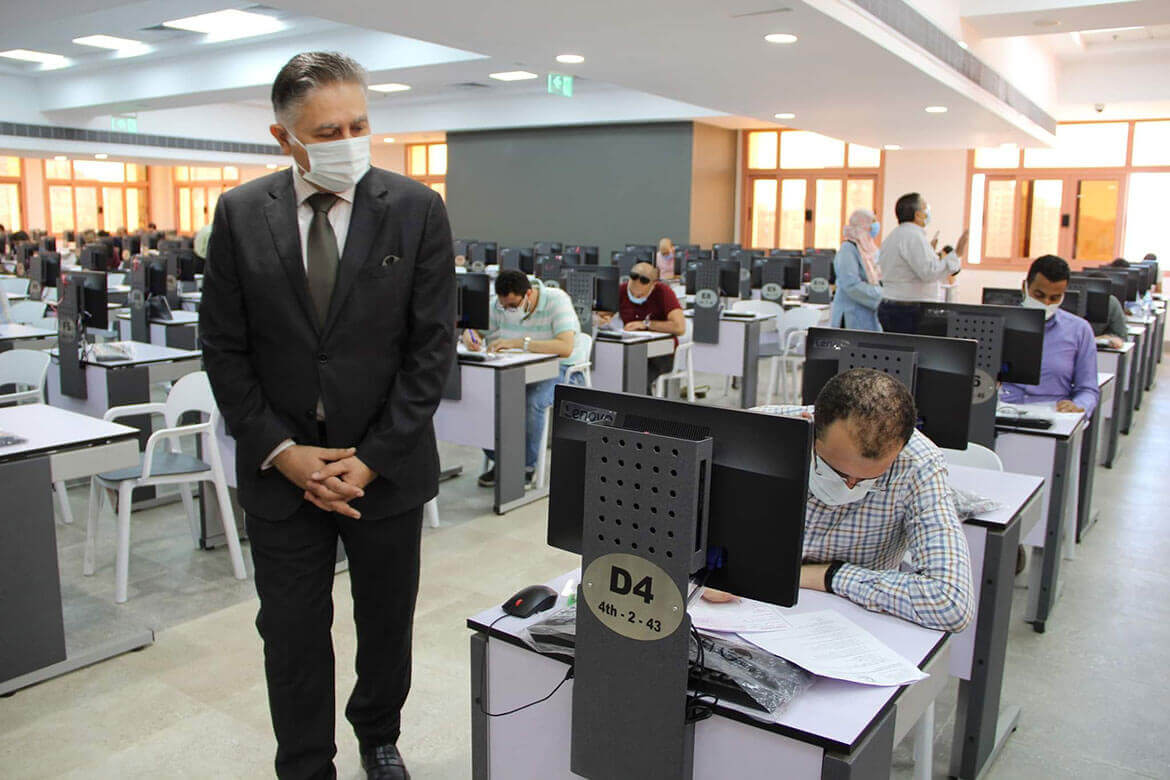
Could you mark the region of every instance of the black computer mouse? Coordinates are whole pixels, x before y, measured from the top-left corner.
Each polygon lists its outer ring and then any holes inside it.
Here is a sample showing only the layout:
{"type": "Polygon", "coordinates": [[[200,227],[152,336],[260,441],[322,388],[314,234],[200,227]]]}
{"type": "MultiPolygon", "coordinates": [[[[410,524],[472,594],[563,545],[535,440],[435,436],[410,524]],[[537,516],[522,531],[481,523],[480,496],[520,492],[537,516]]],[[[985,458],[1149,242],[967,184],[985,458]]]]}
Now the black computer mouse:
{"type": "Polygon", "coordinates": [[[554,606],[558,595],[556,591],[546,585],[533,585],[522,589],[502,604],[503,611],[508,615],[525,618],[548,609],[554,606]]]}

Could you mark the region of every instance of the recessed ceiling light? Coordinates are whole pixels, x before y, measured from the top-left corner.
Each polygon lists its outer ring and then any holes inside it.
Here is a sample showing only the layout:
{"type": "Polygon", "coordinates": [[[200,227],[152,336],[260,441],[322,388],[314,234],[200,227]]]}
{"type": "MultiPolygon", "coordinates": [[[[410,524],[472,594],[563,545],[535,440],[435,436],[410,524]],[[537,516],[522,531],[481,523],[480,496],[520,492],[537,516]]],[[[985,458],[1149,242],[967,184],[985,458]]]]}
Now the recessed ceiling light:
{"type": "Polygon", "coordinates": [[[71,41],[76,44],[112,50],[130,50],[147,48],[143,42],[114,36],[100,34],[75,38],[71,41]]]}
{"type": "Polygon", "coordinates": [[[98,160],[105,160],[108,158],[108,154],[104,153],[97,153],[93,156],[98,160]]]}
{"type": "Polygon", "coordinates": [[[539,78],[538,74],[520,70],[515,71],[510,71],[493,73],[489,74],[489,78],[502,81],[514,81],[534,79],[539,78]]]}
{"type": "Polygon", "coordinates": [[[945,113],[949,110],[946,106],[936,105],[932,105],[930,106],[926,106],[924,110],[928,113],[939,114],[945,113]]]}
{"type": "Polygon", "coordinates": [[[964,41],[961,40],[957,42],[957,45],[964,50],[968,50],[969,49],[969,45],[964,41]]]}
{"type": "Polygon", "coordinates": [[[795,118],[795,114],[790,112],[782,112],[774,114],[774,118],[779,119],[791,119],[795,118]]]}
{"type": "Polygon", "coordinates": [[[561,54],[556,57],[556,62],[564,64],[580,64],[586,60],[582,55],[574,54],[561,54]]]}
{"type": "Polygon", "coordinates": [[[898,151],[902,149],[901,145],[895,144],[887,144],[883,146],[883,150],[890,151],[898,151]]]}
{"type": "Polygon", "coordinates": [[[1124,27],[1102,28],[1084,30],[1080,31],[1083,34],[1088,34],[1107,33],[1138,30],[1144,29],[1144,26],[1128,26],[1124,27]]]}
{"type": "Polygon", "coordinates": [[[383,137],[383,142],[388,144],[393,143],[395,142],[395,138],[391,137],[385,137],[384,139],[383,137]]]}
{"type": "Polygon", "coordinates": [[[271,16],[233,9],[229,9],[162,22],[165,27],[207,34],[206,42],[226,41],[272,33],[284,29],[284,24],[271,16]]]}
{"type": "Polygon", "coordinates": [[[25,49],[14,49],[0,52],[0,57],[23,61],[40,63],[47,69],[63,67],[69,63],[69,59],[62,55],[25,49]]]}
{"type": "Polygon", "coordinates": [[[68,161],[68,157],[64,155],[57,155],[52,158],[56,161],[60,162],[64,162],[68,161]]]}
{"type": "Polygon", "coordinates": [[[370,90],[382,93],[387,93],[409,91],[412,86],[405,84],[391,82],[371,85],[368,87],[370,90]]]}
{"type": "Polygon", "coordinates": [[[786,33],[773,33],[764,36],[765,41],[775,44],[790,44],[795,43],[799,38],[795,35],[786,33]]]}

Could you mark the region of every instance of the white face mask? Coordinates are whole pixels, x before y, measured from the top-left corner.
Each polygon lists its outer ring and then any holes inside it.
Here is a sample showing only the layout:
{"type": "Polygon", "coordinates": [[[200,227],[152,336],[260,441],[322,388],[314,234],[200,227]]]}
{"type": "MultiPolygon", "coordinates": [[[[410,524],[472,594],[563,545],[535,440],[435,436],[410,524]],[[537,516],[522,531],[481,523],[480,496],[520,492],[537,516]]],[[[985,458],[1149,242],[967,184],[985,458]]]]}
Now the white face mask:
{"type": "Polygon", "coordinates": [[[1045,304],[1034,298],[1025,289],[1022,303],[1023,307],[1032,309],[1045,310],[1045,320],[1049,320],[1054,317],[1057,310],[1061,308],[1061,301],[1054,304],[1045,304]]]}
{"type": "Polygon", "coordinates": [[[509,308],[501,306],[504,321],[508,324],[514,326],[519,324],[531,313],[528,309],[528,299],[526,294],[517,308],[509,308]]]}
{"type": "Polygon", "coordinates": [[[877,479],[859,481],[853,488],[848,487],[844,479],[839,475],[818,455],[814,452],[814,458],[810,468],[809,488],[815,497],[824,503],[834,507],[861,501],[871,490],[877,479]]]}
{"type": "Polygon", "coordinates": [[[351,188],[363,177],[370,167],[370,151],[369,136],[362,136],[339,140],[306,145],[300,142],[292,132],[285,128],[291,142],[304,149],[308,157],[310,169],[302,174],[305,180],[329,192],[342,192],[351,188]]]}

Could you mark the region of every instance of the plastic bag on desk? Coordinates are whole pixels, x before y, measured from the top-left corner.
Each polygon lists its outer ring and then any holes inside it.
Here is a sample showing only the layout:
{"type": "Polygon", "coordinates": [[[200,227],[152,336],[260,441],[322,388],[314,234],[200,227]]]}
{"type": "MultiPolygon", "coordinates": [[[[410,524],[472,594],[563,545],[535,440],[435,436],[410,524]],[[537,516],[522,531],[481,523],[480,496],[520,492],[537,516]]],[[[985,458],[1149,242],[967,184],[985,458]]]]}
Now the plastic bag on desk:
{"type": "Polygon", "coordinates": [[[970,491],[962,490],[949,485],[950,493],[955,505],[959,520],[967,520],[1000,509],[1003,505],[994,500],[970,491]]]}
{"type": "MultiPolygon", "coordinates": [[[[807,688],[814,678],[811,674],[781,658],[731,636],[700,633],[703,645],[703,666],[708,670],[728,678],[762,708],[769,713],[777,713],[807,688]]],[[[528,626],[523,635],[524,641],[539,652],[572,657],[575,651],[576,605],[561,609],[542,621],[528,626]]],[[[691,664],[698,662],[698,646],[692,641],[688,645],[691,664]]]]}

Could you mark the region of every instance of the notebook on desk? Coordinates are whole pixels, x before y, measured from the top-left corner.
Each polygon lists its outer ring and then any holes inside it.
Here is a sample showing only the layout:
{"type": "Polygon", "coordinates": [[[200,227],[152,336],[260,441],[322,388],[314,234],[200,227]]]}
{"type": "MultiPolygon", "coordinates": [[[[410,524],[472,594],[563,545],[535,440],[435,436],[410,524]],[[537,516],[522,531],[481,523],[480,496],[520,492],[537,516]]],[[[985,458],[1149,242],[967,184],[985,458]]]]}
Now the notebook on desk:
{"type": "Polygon", "coordinates": [[[0,448],[19,445],[22,444],[27,443],[27,439],[5,431],[0,431],[0,448]]]}

